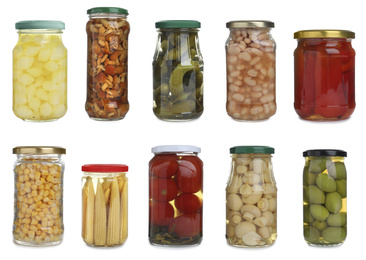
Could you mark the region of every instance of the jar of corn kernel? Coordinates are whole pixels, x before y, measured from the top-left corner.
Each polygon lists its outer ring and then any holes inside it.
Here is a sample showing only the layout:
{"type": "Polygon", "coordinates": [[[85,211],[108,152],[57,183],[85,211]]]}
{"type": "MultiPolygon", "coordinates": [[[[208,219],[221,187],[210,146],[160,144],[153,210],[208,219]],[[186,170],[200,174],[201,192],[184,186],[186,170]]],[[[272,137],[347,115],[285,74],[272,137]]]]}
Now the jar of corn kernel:
{"type": "Polygon", "coordinates": [[[60,157],[67,152],[65,149],[60,147],[40,146],[24,146],[13,148],[13,154],[17,154],[17,159],[14,166],[15,182],[15,194],[14,207],[15,211],[13,229],[13,237],[16,244],[28,246],[49,246],[61,244],[63,236],[63,182],[64,164],[60,157]]]}
{"type": "Polygon", "coordinates": [[[248,21],[230,21],[226,25],[230,32],[226,45],[227,83],[227,100],[226,109],[229,116],[237,120],[261,120],[268,119],[276,113],[276,85],[275,81],[276,61],[276,45],[274,40],[271,35],[270,31],[274,26],[274,22],[266,21],[250,20],[248,21]]]}
{"type": "Polygon", "coordinates": [[[46,21],[39,20],[35,21],[25,21],[17,22],[15,26],[18,31],[19,37],[18,42],[13,50],[13,111],[16,116],[26,121],[51,121],[59,119],[65,115],[67,108],[67,51],[62,42],[62,31],[65,27],[64,23],[59,21],[46,21]]]}

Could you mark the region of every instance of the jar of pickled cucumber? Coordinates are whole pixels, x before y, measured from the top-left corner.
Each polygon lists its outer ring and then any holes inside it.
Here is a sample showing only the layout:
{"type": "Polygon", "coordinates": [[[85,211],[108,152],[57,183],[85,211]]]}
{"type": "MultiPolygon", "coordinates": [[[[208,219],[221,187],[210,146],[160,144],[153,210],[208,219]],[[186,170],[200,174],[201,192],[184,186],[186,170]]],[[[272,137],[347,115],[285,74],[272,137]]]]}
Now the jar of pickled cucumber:
{"type": "Polygon", "coordinates": [[[198,31],[200,27],[200,22],[189,20],[168,20],[166,21],[160,21],[155,24],[158,34],[157,45],[153,60],[153,112],[159,119],[176,121],[195,119],[201,116],[203,112],[203,59],[200,51],[198,39],[198,31]]]}
{"type": "Polygon", "coordinates": [[[64,23],[60,21],[54,21],[37,20],[33,21],[21,21],[16,23],[15,26],[18,31],[19,37],[18,42],[13,50],[13,111],[16,116],[26,121],[51,121],[59,119],[65,115],[67,108],[67,51],[62,42],[62,31],[65,27],[64,23]]]}
{"type": "Polygon", "coordinates": [[[152,245],[172,245],[176,246],[197,245],[202,241],[202,207],[203,167],[203,163],[198,156],[201,149],[195,146],[177,145],[167,145],[152,148],[152,152],[156,155],[149,161],[149,240],[152,245]]]}
{"type": "Polygon", "coordinates": [[[118,120],[123,119],[129,110],[128,93],[128,38],[130,30],[130,26],[127,20],[128,12],[126,9],[113,7],[98,7],[87,10],[89,20],[86,25],[87,39],[87,97],[85,107],[87,113],[91,119],[106,121],[118,120]]]}
{"type": "Polygon", "coordinates": [[[60,157],[67,152],[65,149],[60,147],[44,146],[23,146],[13,148],[13,154],[17,154],[17,158],[14,168],[15,186],[14,207],[15,211],[13,227],[13,239],[16,244],[28,246],[50,246],[59,244],[62,242],[64,230],[63,219],[63,186],[64,164],[60,157]]]}
{"type": "Polygon", "coordinates": [[[82,180],[82,238],[87,245],[97,247],[113,247],[122,245],[126,241],[128,234],[128,180],[126,176],[128,169],[128,165],[118,164],[88,164],[82,166],[83,175],[82,180]]]}
{"type": "Polygon", "coordinates": [[[344,162],[344,158],[348,154],[344,151],[340,150],[308,150],[302,153],[305,158],[305,165],[303,173],[303,214],[304,236],[305,240],[309,245],[316,246],[334,246],[341,245],[345,240],[347,233],[347,174],[344,162]]]}
{"type": "Polygon", "coordinates": [[[236,247],[263,247],[272,245],[275,241],[277,237],[277,189],[274,177],[271,158],[274,153],[274,148],[265,146],[236,146],[229,149],[232,155],[231,172],[227,183],[226,192],[226,239],[229,244],[236,247]]]}

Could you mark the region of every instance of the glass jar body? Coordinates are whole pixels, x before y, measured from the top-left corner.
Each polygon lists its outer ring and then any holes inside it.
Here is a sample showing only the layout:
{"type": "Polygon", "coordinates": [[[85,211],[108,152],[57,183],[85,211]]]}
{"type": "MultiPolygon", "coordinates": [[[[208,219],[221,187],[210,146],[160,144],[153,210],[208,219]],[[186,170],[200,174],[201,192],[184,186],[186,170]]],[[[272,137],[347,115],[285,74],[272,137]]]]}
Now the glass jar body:
{"type": "Polygon", "coordinates": [[[50,246],[59,244],[62,242],[64,230],[63,219],[63,183],[64,165],[60,155],[34,155],[18,154],[17,160],[14,166],[15,182],[15,197],[14,206],[15,212],[13,230],[13,234],[14,242],[21,245],[32,246],[50,246]]]}
{"type": "Polygon", "coordinates": [[[318,121],[340,120],[349,118],[355,109],[355,52],[352,47],[350,39],[340,38],[312,38],[310,39],[298,39],[298,45],[294,53],[295,69],[295,90],[294,105],[296,113],[303,119],[318,121]]]}
{"type": "Polygon", "coordinates": [[[113,247],[122,245],[127,240],[128,232],[128,179],[126,173],[120,172],[96,173],[98,172],[85,172],[82,181],[82,238],[87,245],[97,247],[113,247]]]}
{"type": "Polygon", "coordinates": [[[273,245],[277,237],[277,190],[275,182],[270,154],[232,154],[232,161],[231,172],[226,189],[226,239],[230,245],[238,247],[261,247],[273,245]]]}
{"type": "Polygon", "coordinates": [[[18,31],[19,36],[19,40],[13,50],[13,111],[16,116],[25,121],[51,121],[56,120],[64,116],[67,110],[67,51],[62,42],[62,30],[48,29],[24,29],[18,31]]]}
{"type": "Polygon", "coordinates": [[[203,112],[203,59],[200,51],[198,37],[198,29],[159,29],[158,35],[157,45],[153,60],[153,112],[159,119],[168,120],[187,120],[199,118],[203,112]]]}
{"type": "Polygon", "coordinates": [[[345,240],[347,233],[347,175],[344,163],[344,157],[336,156],[308,156],[306,159],[303,174],[303,228],[305,241],[310,245],[317,246],[334,246],[341,245],[345,240]]]}
{"type": "Polygon", "coordinates": [[[226,44],[227,91],[227,99],[226,108],[228,115],[237,120],[260,120],[267,119],[275,114],[276,110],[276,44],[270,33],[270,28],[257,28],[231,28],[226,44]]]}
{"type": "Polygon", "coordinates": [[[199,157],[194,153],[175,153],[156,153],[149,163],[149,240],[151,244],[158,245],[170,245],[179,246],[200,244],[202,240],[202,202],[203,192],[202,188],[203,184],[203,164],[199,157]]]}
{"type": "Polygon", "coordinates": [[[86,26],[87,38],[87,97],[85,107],[87,113],[91,119],[107,121],[123,119],[129,110],[128,93],[128,38],[130,30],[130,26],[124,14],[117,14],[102,13],[98,14],[90,14],[90,18],[86,26]]]}

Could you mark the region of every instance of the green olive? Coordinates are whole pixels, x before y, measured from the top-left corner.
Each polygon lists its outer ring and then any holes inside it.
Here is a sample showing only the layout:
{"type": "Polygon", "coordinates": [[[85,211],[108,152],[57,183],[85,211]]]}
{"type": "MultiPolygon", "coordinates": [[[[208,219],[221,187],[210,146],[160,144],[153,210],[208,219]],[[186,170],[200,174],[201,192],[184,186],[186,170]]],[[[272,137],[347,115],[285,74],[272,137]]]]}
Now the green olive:
{"type": "Polygon", "coordinates": [[[333,162],[335,163],[330,163],[327,168],[328,172],[329,175],[335,179],[345,179],[347,174],[346,171],[346,169],[344,163],[340,162],[333,162]]]}
{"type": "Polygon", "coordinates": [[[310,160],[309,165],[309,172],[315,173],[317,174],[321,173],[326,169],[326,165],[327,159],[325,158],[315,158],[312,160],[310,160]]]}
{"type": "Polygon", "coordinates": [[[310,185],[308,189],[305,190],[305,193],[309,203],[314,204],[323,204],[325,201],[325,196],[323,191],[319,189],[316,185],[310,185]]]}
{"type": "Polygon", "coordinates": [[[344,179],[339,179],[341,180],[336,180],[337,189],[336,190],[341,196],[342,198],[346,198],[347,196],[347,181],[344,179]]]}
{"type": "Polygon", "coordinates": [[[336,191],[336,183],[332,177],[331,177],[327,174],[324,173],[319,175],[318,176],[316,179],[316,183],[319,188],[325,192],[332,192],[336,191]]]}
{"type": "Polygon", "coordinates": [[[310,205],[310,212],[313,217],[317,220],[321,221],[325,221],[329,215],[329,212],[324,206],[315,204],[314,205],[310,205]]]}
{"type": "Polygon", "coordinates": [[[318,241],[320,236],[320,233],[316,228],[308,226],[304,226],[304,237],[307,242],[313,243],[318,241]]]}
{"type": "Polygon", "coordinates": [[[307,166],[305,166],[303,172],[303,183],[304,185],[308,185],[315,184],[315,181],[318,175],[315,173],[313,173],[309,172],[309,167],[307,166]]]}
{"type": "Polygon", "coordinates": [[[310,206],[308,205],[304,205],[303,208],[303,222],[309,224],[313,222],[314,220],[314,219],[310,213],[310,206]]]}
{"type": "Polygon", "coordinates": [[[322,233],[323,238],[328,242],[331,243],[341,243],[345,240],[346,236],[346,232],[344,228],[338,227],[329,227],[325,229],[324,229],[322,233]]]}
{"type": "Polygon", "coordinates": [[[327,223],[328,222],[324,221],[315,220],[312,225],[313,225],[313,227],[320,231],[321,231],[328,227],[327,223]]]}
{"type": "Polygon", "coordinates": [[[346,213],[344,212],[340,212],[336,214],[330,214],[327,219],[327,223],[329,226],[338,227],[343,226],[345,225],[347,220],[346,217],[346,213]]]}
{"type": "Polygon", "coordinates": [[[342,198],[340,194],[336,192],[330,192],[332,193],[327,193],[325,197],[325,207],[332,213],[337,213],[341,210],[342,206],[342,198]]]}

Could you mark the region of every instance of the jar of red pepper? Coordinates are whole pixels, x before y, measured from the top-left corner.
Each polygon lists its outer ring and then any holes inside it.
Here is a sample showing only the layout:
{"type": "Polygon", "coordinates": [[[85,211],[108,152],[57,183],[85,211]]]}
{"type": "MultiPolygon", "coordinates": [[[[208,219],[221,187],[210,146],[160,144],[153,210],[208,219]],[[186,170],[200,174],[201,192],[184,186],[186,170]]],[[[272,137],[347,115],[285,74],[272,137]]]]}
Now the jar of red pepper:
{"type": "Polygon", "coordinates": [[[202,237],[202,202],[203,170],[203,163],[197,155],[201,149],[195,146],[177,145],[167,145],[152,148],[152,152],[156,155],[149,161],[149,240],[152,245],[170,245],[179,246],[200,244],[202,237]]]}
{"type": "Polygon", "coordinates": [[[295,99],[294,106],[297,113],[302,119],[317,121],[332,121],[346,119],[350,117],[355,108],[355,51],[352,47],[351,40],[355,38],[355,32],[344,30],[306,30],[296,32],[293,37],[298,40],[298,45],[294,53],[295,99]]]}

